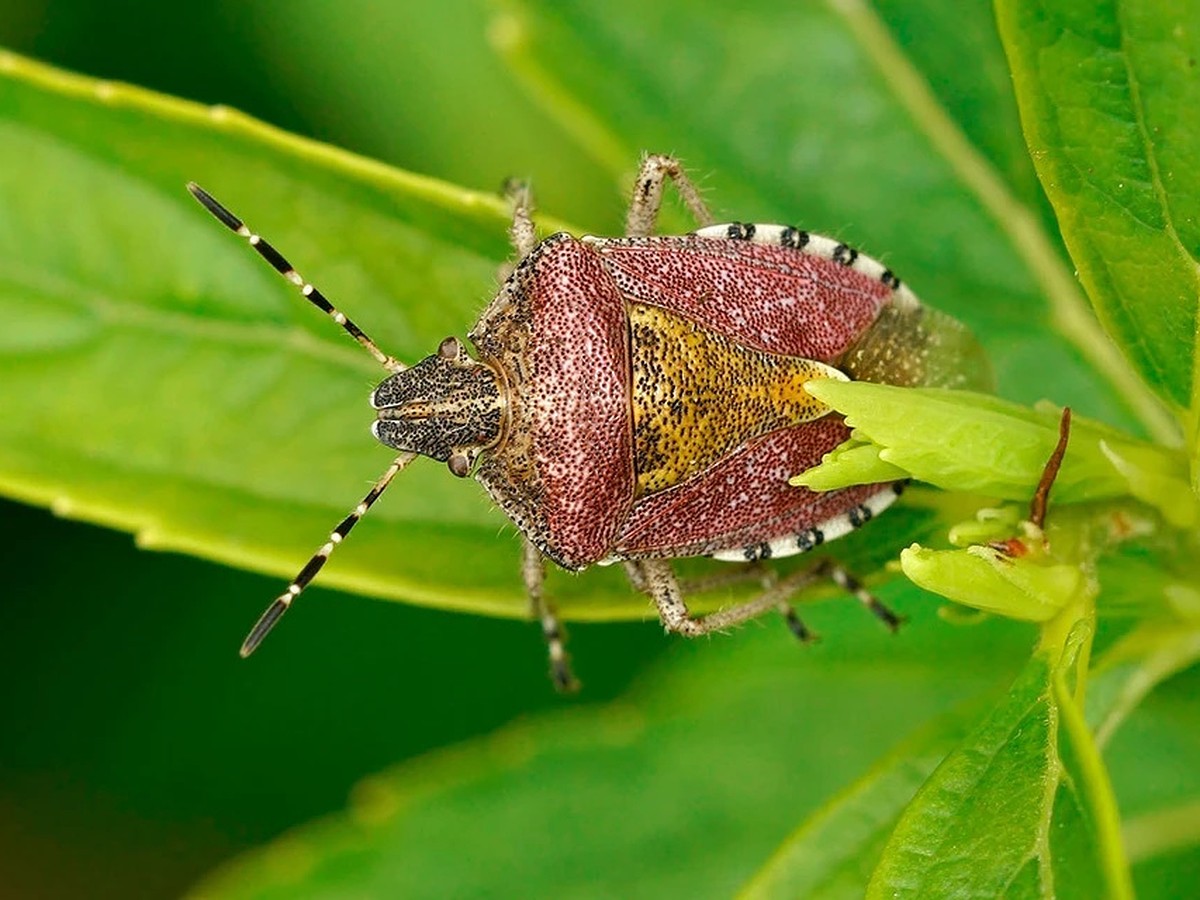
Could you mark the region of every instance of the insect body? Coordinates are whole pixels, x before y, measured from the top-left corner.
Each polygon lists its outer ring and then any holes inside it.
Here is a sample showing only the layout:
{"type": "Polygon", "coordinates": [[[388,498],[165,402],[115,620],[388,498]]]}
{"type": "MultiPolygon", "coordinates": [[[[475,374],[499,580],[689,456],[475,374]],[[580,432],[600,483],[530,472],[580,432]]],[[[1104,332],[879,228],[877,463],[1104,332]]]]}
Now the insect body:
{"type": "MultiPolygon", "coordinates": [[[[808,635],[787,600],[816,574],[808,571],[779,581],[755,569],[765,588],[758,598],[702,618],[690,614],[668,560],[691,555],[750,562],[806,552],[861,525],[892,504],[900,485],[866,485],[821,494],[787,485],[788,478],[811,467],[850,435],[842,419],[805,391],[805,382],[818,378],[861,379],[907,385],[953,385],[962,380],[961,356],[973,347],[959,325],[924,308],[888,269],[841,243],[782,225],[716,224],[674,159],[650,155],[639,176],[624,238],[554,236],[536,242],[525,191],[515,190],[512,236],[520,259],[470,333],[474,356],[455,338],[446,338],[434,354],[409,368],[383,353],[276,252],[201,189],[191,186],[193,194],[371,352],[391,373],[371,395],[376,439],[401,452],[386,473],[258,622],[241,650],[248,656],[395,475],[419,454],[445,462],[456,477],[474,476],[524,534],[526,586],[548,642],[555,681],[563,689],[574,685],[556,615],[542,594],[543,557],[571,570],[615,562],[623,563],[634,585],[652,597],[667,629],[696,636],[778,608],[801,636],[808,635]],[[670,177],[703,227],[686,236],[651,236],[665,180],[670,177]]],[[[892,626],[897,621],[841,569],[826,567],[824,573],[858,595],[892,626]]]]}

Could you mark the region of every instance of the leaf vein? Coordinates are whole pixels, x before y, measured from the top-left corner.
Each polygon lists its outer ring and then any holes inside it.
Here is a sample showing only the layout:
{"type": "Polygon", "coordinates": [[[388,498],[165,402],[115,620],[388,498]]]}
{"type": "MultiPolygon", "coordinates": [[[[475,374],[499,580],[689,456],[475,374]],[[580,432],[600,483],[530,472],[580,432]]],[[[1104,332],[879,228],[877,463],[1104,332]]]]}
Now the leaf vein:
{"type": "Polygon", "coordinates": [[[337,345],[332,338],[318,337],[299,326],[267,321],[243,322],[216,318],[211,310],[195,311],[158,309],[128,301],[47,271],[10,263],[0,269],[0,279],[17,288],[45,295],[62,302],[90,306],[103,324],[122,324],[168,334],[202,338],[232,344],[286,347],[309,357],[357,371],[374,370],[354,347],[337,345]]]}
{"type": "Polygon", "coordinates": [[[974,194],[1015,248],[1046,295],[1052,317],[1060,331],[1127,402],[1152,435],[1171,446],[1179,442],[1176,422],[1103,332],[1092,313],[1078,283],[1029,208],[1014,197],[995,170],[959,128],[876,15],[862,0],[826,0],[830,8],[846,22],[848,29],[880,71],[893,92],[938,153],[942,155],[965,187],[974,194]]]}

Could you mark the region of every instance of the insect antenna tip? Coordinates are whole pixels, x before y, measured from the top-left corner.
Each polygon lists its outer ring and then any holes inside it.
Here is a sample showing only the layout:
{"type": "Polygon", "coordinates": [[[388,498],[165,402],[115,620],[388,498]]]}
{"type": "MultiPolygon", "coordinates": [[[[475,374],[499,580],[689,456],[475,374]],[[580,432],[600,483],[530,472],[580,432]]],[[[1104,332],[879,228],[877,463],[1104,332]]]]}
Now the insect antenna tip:
{"type": "Polygon", "coordinates": [[[212,215],[233,231],[238,232],[243,228],[243,222],[195,182],[189,181],[186,188],[198,202],[212,215]]]}
{"type": "Polygon", "coordinates": [[[239,651],[240,657],[244,659],[250,656],[257,648],[289,607],[292,595],[290,593],[276,599],[261,616],[244,641],[239,651]]]}

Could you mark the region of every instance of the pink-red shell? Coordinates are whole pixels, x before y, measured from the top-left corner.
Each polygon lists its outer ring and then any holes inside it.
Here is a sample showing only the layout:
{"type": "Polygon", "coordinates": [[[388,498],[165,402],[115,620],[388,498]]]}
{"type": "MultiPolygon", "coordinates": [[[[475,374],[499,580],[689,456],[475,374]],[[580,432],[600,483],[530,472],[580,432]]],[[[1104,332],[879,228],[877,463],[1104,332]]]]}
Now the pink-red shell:
{"type": "Polygon", "coordinates": [[[917,307],[916,299],[881,265],[836,242],[780,226],[719,225],[688,236],[609,239],[555,235],[540,244],[518,266],[470,334],[482,360],[494,366],[505,378],[508,404],[500,442],[486,453],[476,476],[505,511],[547,556],[571,569],[610,559],[699,555],[752,558],[803,551],[837,534],[824,532],[841,517],[848,530],[887,505],[895,494],[890,486],[873,485],[820,494],[789,486],[786,479],[814,465],[849,435],[836,415],[762,434],[749,430],[736,449],[693,477],[647,496],[637,496],[631,399],[629,304],[657,306],[754,351],[838,365],[890,305],[917,307]]]}

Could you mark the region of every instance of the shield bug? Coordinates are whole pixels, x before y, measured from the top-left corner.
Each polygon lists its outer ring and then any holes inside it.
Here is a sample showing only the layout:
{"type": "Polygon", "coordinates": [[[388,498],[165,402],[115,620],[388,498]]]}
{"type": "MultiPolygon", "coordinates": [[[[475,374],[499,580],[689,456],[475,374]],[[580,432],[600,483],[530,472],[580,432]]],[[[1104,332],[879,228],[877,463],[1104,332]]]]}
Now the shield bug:
{"type": "Polygon", "coordinates": [[[714,224],[705,203],[674,158],[652,154],[641,165],[622,239],[558,234],[537,241],[526,189],[514,187],[511,235],[518,260],[470,333],[473,356],[456,337],[446,338],[432,355],[410,367],[387,355],[272,247],[198,186],[188,185],[195,197],[373,355],[389,373],[371,395],[374,437],[400,454],[254,626],[240,652],[249,656],[396,475],[420,454],[444,462],[456,477],[474,476],[524,535],[523,580],[547,641],[553,678],[563,690],[575,686],[554,605],[542,594],[545,558],[572,571],[596,564],[622,563],[634,587],[650,595],[667,630],[695,637],[779,609],[798,636],[809,636],[788,599],[816,577],[831,577],[894,627],[898,621],[843,570],[829,563],[779,579],[756,564],[743,573],[764,583],[756,598],[702,617],[691,614],[669,560],[693,555],[749,563],[806,552],[863,525],[894,502],[901,484],[875,484],[822,493],[789,486],[788,478],[814,465],[850,435],[843,419],[806,392],[804,383],[818,378],[861,379],[903,385],[956,386],[964,382],[962,357],[975,356],[973,341],[955,321],[925,308],[889,269],[842,243],[783,225],[714,224]],[[656,236],[652,233],[668,178],[702,227],[686,236],[656,236]]]}

